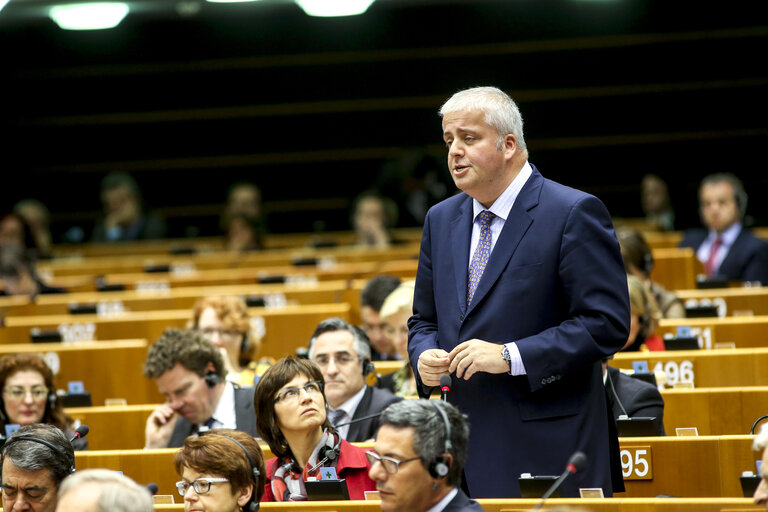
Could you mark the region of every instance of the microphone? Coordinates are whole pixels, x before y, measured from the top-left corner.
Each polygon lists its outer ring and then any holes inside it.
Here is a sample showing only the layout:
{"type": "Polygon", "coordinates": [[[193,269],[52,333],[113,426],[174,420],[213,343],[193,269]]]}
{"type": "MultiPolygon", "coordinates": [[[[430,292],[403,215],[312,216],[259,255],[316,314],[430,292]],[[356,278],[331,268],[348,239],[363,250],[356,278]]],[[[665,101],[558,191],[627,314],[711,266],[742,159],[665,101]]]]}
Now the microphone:
{"type": "Polygon", "coordinates": [[[564,471],[561,475],[544,494],[541,500],[533,510],[539,510],[543,505],[547,498],[549,498],[560,486],[569,474],[574,474],[582,469],[586,462],[587,458],[583,452],[577,450],[571,457],[564,471]]]}
{"type": "Polygon", "coordinates": [[[363,421],[374,418],[379,417],[383,412],[382,410],[381,412],[357,418],[345,423],[341,423],[334,426],[337,428],[348,425],[363,421]]]}
{"type": "Polygon", "coordinates": [[[450,375],[443,375],[440,377],[441,397],[441,401],[447,401],[447,393],[451,390],[452,380],[450,375]]]}
{"type": "Polygon", "coordinates": [[[154,496],[158,493],[159,489],[158,485],[155,483],[150,483],[145,486],[145,487],[150,493],[150,494],[154,496]]]}
{"type": "Polygon", "coordinates": [[[80,439],[85,437],[89,432],[89,427],[86,425],[80,425],[76,430],[73,436],[70,440],[70,444],[71,443],[77,439],[80,439]]]}

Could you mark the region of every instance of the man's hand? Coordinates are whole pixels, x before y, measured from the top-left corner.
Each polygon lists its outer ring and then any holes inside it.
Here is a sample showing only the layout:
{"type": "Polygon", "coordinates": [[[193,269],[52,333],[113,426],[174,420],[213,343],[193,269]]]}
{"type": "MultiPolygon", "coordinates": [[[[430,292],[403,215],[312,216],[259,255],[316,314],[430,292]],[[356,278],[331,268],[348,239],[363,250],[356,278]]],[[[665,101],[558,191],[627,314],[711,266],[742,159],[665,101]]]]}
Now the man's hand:
{"type": "Polygon", "coordinates": [[[153,411],[146,422],[145,433],[145,448],[166,448],[169,442],[179,415],[167,404],[163,404],[153,411]]]}
{"type": "Polygon", "coordinates": [[[484,372],[494,374],[506,373],[509,372],[509,365],[503,358],[501,354],[503,346],[499,344],[486,342],[478,339],[473,339],[464,342],[456,346],[448,355],[450,360],[449,372],[455,372],[457,378],[470,379],[476,372],[484,372]]]}
{"type": "Polygon", "coordinates": [[[421,353],[418,360],[418,370],[422,383],[427,386],[438,386],[440,383],[440,377],[445,374],[449,374],[449,367],[450,361],[448,353],[441,349],[429,349],[421,353]]]}

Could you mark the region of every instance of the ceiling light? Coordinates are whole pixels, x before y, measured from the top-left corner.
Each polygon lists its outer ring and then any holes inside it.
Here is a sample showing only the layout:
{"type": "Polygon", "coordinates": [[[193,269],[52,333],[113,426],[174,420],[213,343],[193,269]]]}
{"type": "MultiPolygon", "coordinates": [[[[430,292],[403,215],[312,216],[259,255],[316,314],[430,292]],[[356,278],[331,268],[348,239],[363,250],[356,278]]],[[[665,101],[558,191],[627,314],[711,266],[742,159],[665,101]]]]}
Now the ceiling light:
{"type": "Polygon", "coordinates": [[[304,11],[307,15],[325,17],[359,15],[367,10],[374,0],[294,0],[304,11]]]}
{"type": "Polygon", "coordinates": [[[89,30],[108,29],[117,26],[129,12],[129,7],[126,3],[118,2],[94,2],[52,6],[49,11],[49,16],[60,28],[70,30],[89,30]]]}
{"type": "Polygon", "coordinates": [[[10,0],[0,0],[0,10],[2,10],[9,1],[10,0]]]}
{"type": "Polygon", "coordinates": [[[260,1],[258,0],[207,0],[208,2],[215,3],[242,3],[260,1]]]}

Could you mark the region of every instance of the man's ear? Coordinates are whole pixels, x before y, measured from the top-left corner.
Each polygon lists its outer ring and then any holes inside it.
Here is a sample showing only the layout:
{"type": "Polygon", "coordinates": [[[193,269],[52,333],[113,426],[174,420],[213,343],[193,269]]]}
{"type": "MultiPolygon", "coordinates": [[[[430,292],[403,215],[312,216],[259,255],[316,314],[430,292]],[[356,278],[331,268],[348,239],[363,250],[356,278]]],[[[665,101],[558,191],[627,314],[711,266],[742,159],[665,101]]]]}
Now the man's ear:
{"type": "Polygon", "coordinates": [[[503,149],[505,153],[505,157],[511,159],[518,151],[518,147],[517,142],[515,136],[511,134],[507,134],[504,138],[504,147],[503,149]]]}

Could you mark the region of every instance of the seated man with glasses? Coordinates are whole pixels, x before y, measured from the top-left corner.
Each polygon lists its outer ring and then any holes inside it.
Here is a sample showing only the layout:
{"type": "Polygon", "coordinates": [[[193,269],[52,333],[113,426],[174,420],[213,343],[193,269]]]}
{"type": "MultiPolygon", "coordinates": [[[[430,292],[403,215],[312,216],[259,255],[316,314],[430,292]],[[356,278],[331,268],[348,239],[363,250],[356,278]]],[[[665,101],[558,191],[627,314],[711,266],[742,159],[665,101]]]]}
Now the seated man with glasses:
{"type": "Polygon", "coordinates": [[[381,499],[381,507],[384,512],[408,511],[413,512],[457,512],[461,511],[482,512],[481,505],[467,497],[460,487],[468,446],[469,428],[463,415],[450,403],[434,400],[406,400],[387,407],[380,417],[380,426],[373,449],[366,453],[371,466],[369,476],[374,480],[381,499]]]}
{"type": "Polygon", "coordinates": [[[325,392],[330,408],[328,415],[331,422],[338,430],[340,435],[349,442],[360,442],[372,439],[378,427],[378,414],[392,403],[402,400],[388,390],[366,386],[366,377],[376,372],[370,360],[370,345],[363,330],[338,318],[330,318],[321,322],[317,327],[310,341],[309,348],[309,358],[319,366],[325,380],[325,392]]]}
{"type": "Polygon", "coordinates": [[[144,366],[144,375],[155,380],[159,391],[166,397],[166,402],[154,410],[147,420],[145,431],[145,448],[180,447],[188,436],[213,428],[224,428],[243,431],[252,436],[256,436],[256,421],[253,406],[254,387],[241,387],[225,380],[226,372],[222,353],[198,332],[178,329],[167,329],[156,343],[150,347],[144,366]]]}

